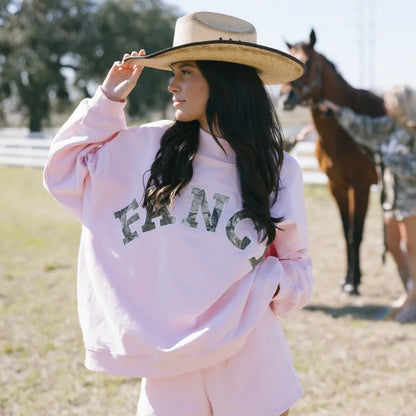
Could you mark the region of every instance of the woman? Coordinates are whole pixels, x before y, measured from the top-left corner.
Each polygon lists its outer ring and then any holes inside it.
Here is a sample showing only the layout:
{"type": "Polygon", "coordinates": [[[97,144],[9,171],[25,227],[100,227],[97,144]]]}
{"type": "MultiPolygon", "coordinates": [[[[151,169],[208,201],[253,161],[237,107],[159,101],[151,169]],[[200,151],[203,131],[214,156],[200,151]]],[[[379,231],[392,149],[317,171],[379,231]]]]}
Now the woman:
{"type": "Polygon", "coordinates": [[[93,98],[84,100],[56,136],[45,171],[45,185],[52,195],[83,222],[79,261],[78,288],[79,315],[85,343],[87,369],[126,376],[143,377],[138,408],[139,416],[173,416],[219,415],[264,416],[286,414],[302,393],[277,316],[285,316],[309,303],[313,280],[308,250],[301,170],[292,157],[283,154],[281,133],[274,109],[262,83],[276,83],[298,77],[304,71],[300,63],[285,54],[256,44],[254,26],[231,16],[202,12],[177,19],[174,47],[147,56],[144,50],[124,55],[124,61],[115,63],[93,98]],[[125,100],[134,87],[144,66],[173,71],[168,89],[172,94],[176,122],[163,121],[127,128],[123,113],[125,100]]]}
{"type": "Polygon", "coordinates": [[[372,117],[355,114],[350,108],[341,108],[329,100],[319,104],[320,110],[324,112],[331,111],[336,119],[355,141],[370,148],[374,152],[380,155],[383,168],[383,174],[384,196],[382,205],[384,214],[386,248],[392,255],[405,290],[404,300],[394,304],[400,306],[394,316],[395,321],[404,322],[416,319],[416,167],[416,92],[406,85],[398,85],[385,92],[384,97],[384,103],[387,115],[382,117],[372,117]]]}

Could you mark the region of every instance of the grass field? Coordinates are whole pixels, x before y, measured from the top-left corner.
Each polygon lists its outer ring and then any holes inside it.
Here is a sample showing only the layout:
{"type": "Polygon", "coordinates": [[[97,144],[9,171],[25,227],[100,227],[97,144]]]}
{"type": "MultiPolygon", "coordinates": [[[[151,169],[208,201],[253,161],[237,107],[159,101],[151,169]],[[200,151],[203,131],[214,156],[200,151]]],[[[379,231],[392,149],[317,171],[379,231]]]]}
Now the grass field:
{"type": "MultiPolygon", "coordinates": [[[[139,380],[114,377],[89,372],[83,368],[83,350],[76,312],[76,261],[80,226],[42,189],[41,170],[32,169],[0,167],[1,198],[0,205],[0,416],[46,416],[77,415],[81,416],[134,415],[138,393],[139,380]]],[[[292,410],[291,416],[416,416],[416,323],[400,325],[384,318],[390,303],[400,295],[401,289],[391,258],[386,265],[381,265],[381,217],[377,192],[373,192],[362,249],[363,282],[360,297],[350,298],[339,291],[338,282],[344,272],[345,255],[340,223],[334,204],[325,187],[310,186],[305,189],[311,245],[311,253],[314,263],[316,283],[311,306],[283,322],[295,363],[305,391],[305,396],[292,410]]]]}

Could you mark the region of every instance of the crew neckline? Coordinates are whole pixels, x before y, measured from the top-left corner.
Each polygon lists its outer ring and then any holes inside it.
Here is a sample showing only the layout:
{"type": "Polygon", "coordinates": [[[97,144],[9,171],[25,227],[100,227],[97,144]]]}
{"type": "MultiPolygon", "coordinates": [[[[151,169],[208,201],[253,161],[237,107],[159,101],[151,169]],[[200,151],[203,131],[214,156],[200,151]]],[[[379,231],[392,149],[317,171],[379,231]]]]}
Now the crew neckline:
{"type": "Polygon", "coordinates": [[[200,127],[199,134],[199,143],[198,154],[211,157],[218,159],[227,161],[231,162],[235,162],[236,158],[234,151],[230,145],[227,140],[218,137],[219,142],[223,148],[223,150],[216,142],[211,134],[206,132],[200,127]]]}

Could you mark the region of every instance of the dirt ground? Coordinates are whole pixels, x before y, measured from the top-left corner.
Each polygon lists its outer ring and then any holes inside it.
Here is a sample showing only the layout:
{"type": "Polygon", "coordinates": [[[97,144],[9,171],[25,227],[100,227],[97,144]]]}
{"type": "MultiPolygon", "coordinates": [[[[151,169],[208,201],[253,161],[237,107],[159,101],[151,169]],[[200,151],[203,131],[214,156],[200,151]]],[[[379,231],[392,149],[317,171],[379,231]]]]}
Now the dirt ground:
{"type": "MultiPolygon", "coordinates": [[[[77,317],[75,280],[79,225],[56,204],[42,188],[40,170],[0,167],[0,181],[2,187],[0,231],[0,416],[85,416],[134,415],[138,394],[139,380],[114,377],[88,372],[83,366],[83,350],[77,317]]],[[[311,305],[292,317],[282,320],[293,357],[305,394],[292,410],[291,416],[416,416],[416,323],[399,325],[386,318],[391,302],[401,294],[399,279],[390,257],[384,266],[381,261],[382,243],[381,225],[382,221],[377,192],[373,192],[361,251],[363,278],[360,297],[350,297],[339,291],[338,282],[345,272],[345,250],[338,213],[324,186],[307,186],[305,190],[311,249],[316,281],[311,305]]]]}
{"type": "Polygon", "coordinates": [[[341,235],[341,225],[336,208],[325,187],[309,187],[306,191],[308,222],[311,244],[310,252],[313,259],[316,282],[311,304],[303,311],[285,322],[286,333],[292,349],[294,359],[305,389],[305,396],[292,411],[293,416],[355,415],[416,416],[416,323],[401,325],[392,322],[388,317],[391,303],[401,295],[402,288],[392,260],[389,256],[384,266],[381,261],[382,245],[382,216],[379,204],[379,193],[373,191],[361,251],[361,266],[363,274],[359,297],[351,297],[341,292],[337,285],[345,270],[345,244],[341,235]]]}

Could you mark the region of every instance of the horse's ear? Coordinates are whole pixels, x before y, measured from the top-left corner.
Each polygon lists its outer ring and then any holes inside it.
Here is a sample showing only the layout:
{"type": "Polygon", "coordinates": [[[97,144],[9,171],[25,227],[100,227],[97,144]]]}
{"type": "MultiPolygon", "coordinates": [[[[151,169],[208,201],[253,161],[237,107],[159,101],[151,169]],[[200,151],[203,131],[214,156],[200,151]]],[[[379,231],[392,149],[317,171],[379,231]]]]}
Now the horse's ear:
{"type": "Polygon", "coordinates": [[[313,48],[316,42],[316,35],[314,29],[312,29],[310,33],[310,38],[309,45],[312,49],[313,48]]]}
{"type": "Polygon", "coordinates": [[[286,41],[284,41],[288,49],[292,49],[293,45],[286,41]]]}

